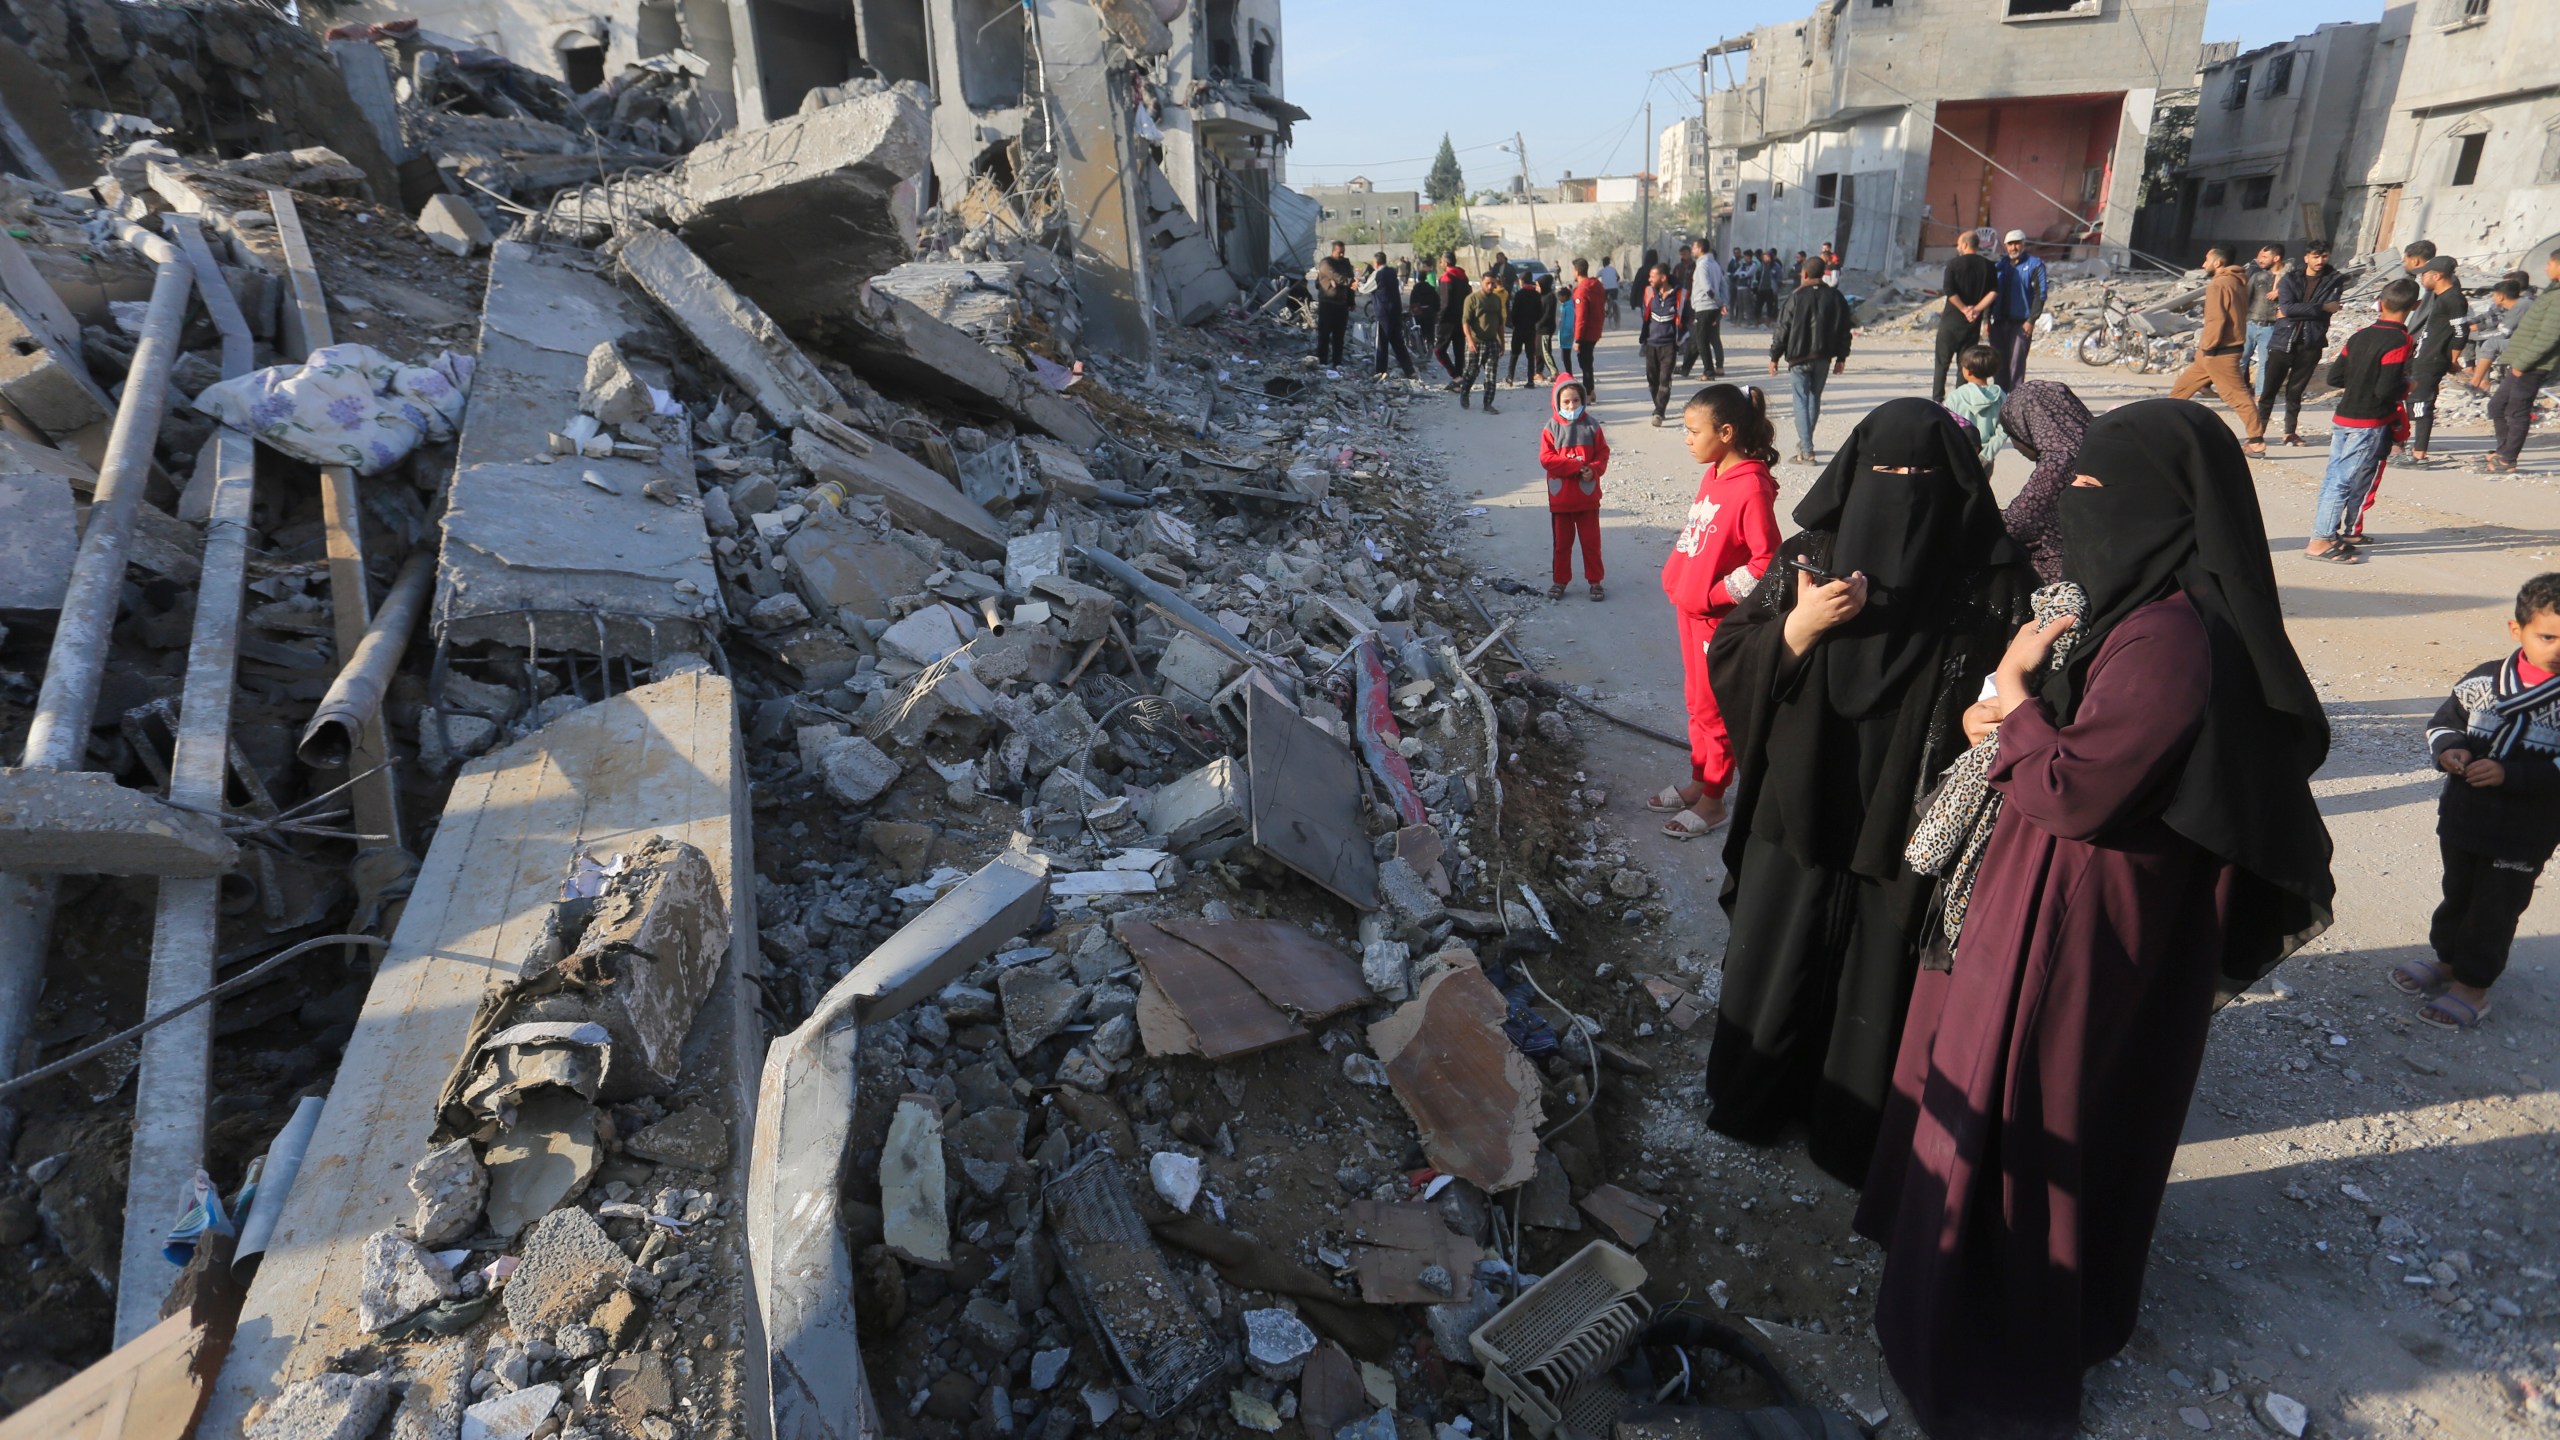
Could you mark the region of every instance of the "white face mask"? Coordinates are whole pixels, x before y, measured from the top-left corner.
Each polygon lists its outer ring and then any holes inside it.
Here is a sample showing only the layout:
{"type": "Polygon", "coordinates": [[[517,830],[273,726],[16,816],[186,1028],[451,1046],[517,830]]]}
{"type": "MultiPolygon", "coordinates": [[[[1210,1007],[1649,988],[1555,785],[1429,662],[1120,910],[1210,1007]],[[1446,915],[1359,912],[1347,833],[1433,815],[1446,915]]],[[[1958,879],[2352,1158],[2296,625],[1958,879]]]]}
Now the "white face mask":
{"type": "Polygon", "coordinates": [[[1568,405],[1560,408],[1558,413],[1563,420],[1569,423],[1577,420],[1582,412],[1582,407],[1578,405],[1568,405]]]}

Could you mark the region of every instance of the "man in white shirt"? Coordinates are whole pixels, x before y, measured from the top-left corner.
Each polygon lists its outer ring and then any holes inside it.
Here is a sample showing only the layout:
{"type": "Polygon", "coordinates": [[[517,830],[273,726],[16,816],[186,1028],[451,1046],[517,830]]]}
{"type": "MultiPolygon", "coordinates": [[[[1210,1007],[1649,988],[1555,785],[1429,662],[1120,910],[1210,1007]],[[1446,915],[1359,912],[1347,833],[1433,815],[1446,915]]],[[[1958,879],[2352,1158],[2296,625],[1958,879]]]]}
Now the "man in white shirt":
{"type": "Polygon", "coordinates": [[[1620,308],[1621,277],[1609,257],[1605,256],[1597,274],[1607,298],[1606,313],[1613,316],[1620,308]]]}
{"type": "Polygon", "coordinates": [[[1720,332],[1722,316],[1730,297],[1728,276],[1710,246],[1702,241],[1692,243],[1694,258],[1689,296],[1690,318],[1678,372],[1685,379],[1702,356],[1706,364],[1706,379],[1719,379],[1725,366],[1725,354],[1720,332]]]}

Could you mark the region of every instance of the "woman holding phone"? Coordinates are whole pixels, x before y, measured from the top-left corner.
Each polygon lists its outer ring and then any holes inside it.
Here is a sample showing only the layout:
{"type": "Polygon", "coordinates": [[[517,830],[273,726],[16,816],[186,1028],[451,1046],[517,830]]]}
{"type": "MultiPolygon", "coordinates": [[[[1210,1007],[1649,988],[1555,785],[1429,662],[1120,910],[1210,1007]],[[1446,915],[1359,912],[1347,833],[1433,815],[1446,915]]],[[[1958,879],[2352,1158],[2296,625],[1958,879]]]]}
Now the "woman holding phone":
{"type": "Polygon", "coordinates": [[[1720,898],[1730,924],[1716,1036],[1708,1063],[1709,1125],[1745,1143],[1774,1144],[1790,1121],[1806,1123],[1811,1158],[1850,1185],[1863,1183],[1890,1087],[1897,1042],[1931,916],[1931,883],[1903,863],[1918,791],[1966,746],[1961,720],[2023,616],[2033,576],[2006,533],[1975,443],[1944,409],[1917,397],[1886,402],[1862,421],[1793,513],[1801,532],[1780,544],[1787,583],[1762,585],[1722,622],[1708,649],[1712,693],[1733,737],[1738,774],[1720,898]]]}

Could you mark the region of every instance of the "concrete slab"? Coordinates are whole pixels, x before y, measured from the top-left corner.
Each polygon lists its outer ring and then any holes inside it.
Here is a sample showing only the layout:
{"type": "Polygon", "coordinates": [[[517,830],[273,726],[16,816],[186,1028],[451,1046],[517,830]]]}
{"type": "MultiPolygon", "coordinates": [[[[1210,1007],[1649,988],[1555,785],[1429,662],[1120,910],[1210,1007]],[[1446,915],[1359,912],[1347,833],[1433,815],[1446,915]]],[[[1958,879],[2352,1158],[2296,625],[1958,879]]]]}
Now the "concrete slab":
{"type": "Polygon", "coordinates": [[[905,527],[957,547],[974,559],[1001,559],[1006,553],[1008,535],[1003,525],[943,477],[889,445],[874,442],[866,454],[856,454],[825,439],[813,430],[795,430],[791,441],[794,458],[820,481],[835,481],[852,493],[874,496],[884,502],[894,520],[905,527]]]}
{"type": "Polygon", "coordinates": [[[803,411],[843,408],[844,398],[757,302],[734,288],[673,234],[636,226],[618,233],[616,251],[625,269],[720,366],[747,391],[778,427],[801,425],[803,411]]]}
{"type": "Polygon", "coordinates": [[[237,847],[212,817],[177,809],[149,792],[124,787],[106,772],[29,771],[12,767],[0,770],[0,869],[29,872],[206,877],[227,874],[237,860],[237,847]]]}
{"type": "Polygon", "coordinates": [[[864,282],[912,257],[929,141],[929,91],[907,83],[715,139],[692,151],[679,171],[667,214],[688,246],[787,329],[822,334],[833,316],[852,306],[864,282]]]}
{"type": "MultiPolygon", "coordinates": [[[[415,1203],[405,1181],[412,1164],[432,1147],[436,1078],[453,1073],[480,1005],[515,978],[551,922],[562,879],[582,849],[607,854],[659,833],[695,846],[709,858],[733,922],[728,964],[697,1024],[688,1072],[734,1116],[749,1113],[750,1048],[762,1042],[744,972],[756,965],[745,782],[732,686],[716,674],[696,672],[658,681],[575,712],[463,770],[347,1049],[302,1170],[244,1305],[241,1322],[199,1434],[238,1434],[250,1405],[324,1369],[331,1357],[362,1341],[355,1310],[365,1239],[410,1217],[415,1203]]],[[[757,1375],[748,1374],[747,1403],[764,1404],[757,1375]]],[[[734,1165],[720,1188],[741,1191],[745,1180],[734,1165]]],[[[747,1354],[763,1344],[751,1315],[747,1354]]]]}
{"type": "Polygon", "coordinates": [[[60,347],[37,316],[0,297],[0,398],[15,407],[27,420],[49,436],[61,437],[112,417],[113,410],[106,396],[92,383],[76,353],[60,347]]]}
{"type": "Polygon", "coordinates": [[[572,459],[557,464],[493,463],[464,468],[454,477],[444,524],[433,616],[439,634],[454,642],[492,640],[521,646],[531,625],[543,649],[652,657],[698,648],[724,621],[707,532],[698,507],[664,506],[643,494],[643,486],[661,477],[690,485],[646,461],[572,459]]]}
{"type": "Polygon", "coordinates": [[[1085,450],[1100,443],[1104,432],[1089,414],[1048,386],[1018,361],[982,346],[961,330],[938,319],[913,302],[876,286],[865,286],[852,303],[833,313],[823,332],[824,346],[865,376],[890,385],[944,396],[965,406],[986,410],[1085,450]]]}
{"type": "Polygon", "coordinates": [[[1075,218],[1075,279],[1088,344],[1142,363],[1152,356],[1153,333],[1140,195],[1131,181],[1143,173],[1128,132],[1122,81],[1101,13],[1090,5],[1062,0],[1033,0],[1043,77],[1058,115],[1060,179],[1066,211],[1075,218]]]}
{"type": "Polygon", "coordinates": [[[76,512],[69,481],[58,474],[8,473],[8,452],[0,452],[0,610],[59,610],[77,548],[76,512]]]}

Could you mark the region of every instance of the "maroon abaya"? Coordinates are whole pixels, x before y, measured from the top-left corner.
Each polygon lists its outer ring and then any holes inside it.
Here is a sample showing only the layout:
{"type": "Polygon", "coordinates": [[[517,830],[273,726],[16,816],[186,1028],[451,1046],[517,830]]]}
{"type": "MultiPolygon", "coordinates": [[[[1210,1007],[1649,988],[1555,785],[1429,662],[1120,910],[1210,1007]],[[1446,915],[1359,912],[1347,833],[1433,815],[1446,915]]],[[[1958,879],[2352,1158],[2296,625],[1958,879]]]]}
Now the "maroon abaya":
{"type": "Polygon", "coordinates": [[[1991,784],[2007,798],[1983,861],[1952,969],[1920,973],[1899,1050],[1893,1089],[1855,1228],[1888,1248],[1876,1325],[1892,1371],[1934,1440],[2071,1435],[2077,1429],[2083,1372],[2125,1345],[2135,1323],[2148,1248],[2205,1043],[2223,942],[2227,866],[2160,819],[2202,726],[2212,685],[2212,651],[2195,607],[2175,591],[2117,622],[2091,660],[2073,723],[2058,729],[2043,699],[2023,702],[2002,722],[1991,784]]]}

